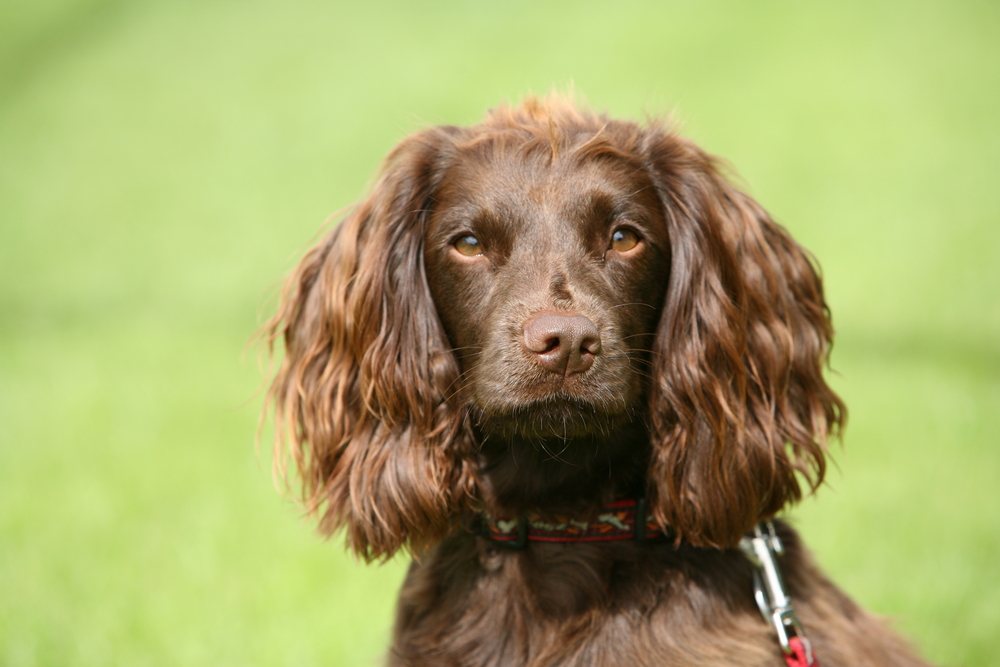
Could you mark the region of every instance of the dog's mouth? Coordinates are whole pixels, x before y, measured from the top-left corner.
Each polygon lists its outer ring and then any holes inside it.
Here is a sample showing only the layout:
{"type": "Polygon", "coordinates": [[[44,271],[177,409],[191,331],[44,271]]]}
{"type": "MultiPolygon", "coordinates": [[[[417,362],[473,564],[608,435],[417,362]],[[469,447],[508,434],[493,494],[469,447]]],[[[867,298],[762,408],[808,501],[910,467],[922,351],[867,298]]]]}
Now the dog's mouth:
{"type": "Polygon", "coordinates": [[[476,411],[476,425],[484,431],[507,437],[513,436],[537,439],[560,439],[565,440],[597,435],[606,436],[612,434],[617,426],[632,417],[626,405],[594,401],[563,390],[542,397],[523,400],[509,400],[500,405],[493,404],[487,408],[481,407],[476,411]]]}
{"type": "Polygon", "coordinates": [[[607,351],[594,361],[591,367],[582,371],[560,374],[524,358],[519,354],[488,354],[484,363],[476,365],[470,374],[471,381],[467,385],[476,425],[488,434],[550,439],[577,439],[592,436],[607,436],[623,423],[634,419],[636,410],[642,403],[644,384],[641,376],[633,371],[624,354],[612,355],[607,351]]]}

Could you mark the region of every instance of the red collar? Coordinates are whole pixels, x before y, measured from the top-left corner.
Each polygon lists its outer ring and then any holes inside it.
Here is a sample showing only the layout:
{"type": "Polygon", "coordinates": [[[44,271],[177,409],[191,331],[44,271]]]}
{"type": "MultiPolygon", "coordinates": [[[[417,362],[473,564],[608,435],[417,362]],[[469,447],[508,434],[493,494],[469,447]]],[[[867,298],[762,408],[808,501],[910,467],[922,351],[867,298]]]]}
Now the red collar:
{"type": "Polygon", "coordinates": [[[528,542],[600,542],[634,540],[641,541],[660,539],[668,537],[647,514],[645,499],[616,501],[603,506],[591,521],[582,521],[562,516],[541,518],[530,514],[524,517],[512,519],[501,519],[484,517],[484,537],[492,541],[516,549],[524,548],[528,542]]]}

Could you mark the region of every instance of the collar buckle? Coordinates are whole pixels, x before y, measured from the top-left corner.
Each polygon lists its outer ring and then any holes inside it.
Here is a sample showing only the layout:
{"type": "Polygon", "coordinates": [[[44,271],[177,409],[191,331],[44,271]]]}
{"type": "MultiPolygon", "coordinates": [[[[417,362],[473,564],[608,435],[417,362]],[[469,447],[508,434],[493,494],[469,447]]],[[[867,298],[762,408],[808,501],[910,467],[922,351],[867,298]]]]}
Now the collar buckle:
{"type": "Polygon", "coordinates": [[[754,597],[763,617],[774,629],[781,647],[786,656],[791,656],[795,651],[792,640],[797,638],[804,651],[807,665],[814,665],[814,660],[811,645],[805,635],[801,624],[794,611],[791,599],[787,593],[778,563],[777,557],[784,553],[784,548],[771,521],[756,524],[752,533],[742,538],[739,545],[744,554],[754,566],[754,597]]]}

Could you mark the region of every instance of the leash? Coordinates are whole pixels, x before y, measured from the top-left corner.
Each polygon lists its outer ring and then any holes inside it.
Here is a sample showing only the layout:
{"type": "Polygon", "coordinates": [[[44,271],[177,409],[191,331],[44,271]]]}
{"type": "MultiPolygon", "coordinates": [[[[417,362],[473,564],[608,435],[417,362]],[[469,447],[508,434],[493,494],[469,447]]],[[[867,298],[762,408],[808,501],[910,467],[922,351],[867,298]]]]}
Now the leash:
{"type": "Polygon", "coordinates": [[[758,523],[750,535],[743,537],[740,542],[740,548],[754,567],[754,579],[753,583],[754,597],[763,617],[775,630],[787,667],[820,667],[813,653],[811,644],[806,636],[792,606],[791,598],[787,594],[777,559],[785,551],[771,521],[758,523]]]}
{"type": "MultiPolygon", "coordinates": [[[[487,540],[513,550],[524,550],[530,542],[564,543],[581,542],[603,542],[633,540],[642,542],[667,540],[672,536],[660,528],[648,515],[645,499],[617,501],[604,506],[592,521],[581,521],[565,518],[550,520],[528,517],[506,520],[482,516],[479,533],[487,540]]],[[[754,567],[753,595],[764,619],[775,632],[787,667],[821,667],[793,609],[791,599],[786,590],[777,558],[785,551],[771,520],[755,525],[753,532],[740,540],[739,548],[754,567]]]]}

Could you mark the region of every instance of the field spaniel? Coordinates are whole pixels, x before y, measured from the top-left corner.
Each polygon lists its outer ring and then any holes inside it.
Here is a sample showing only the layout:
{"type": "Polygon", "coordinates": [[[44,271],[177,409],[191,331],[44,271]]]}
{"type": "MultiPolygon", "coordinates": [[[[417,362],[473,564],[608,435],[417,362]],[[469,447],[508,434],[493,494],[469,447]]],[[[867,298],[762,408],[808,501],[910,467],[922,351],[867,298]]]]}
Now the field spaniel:
{"type": "Polygon", "coordinates": [[[388,664],[413,666],[700,665],[924,665],[909,646],[822,575],[793,530],[773,516],[823,481],[826,442],[843,424],[844,406],[822,377],[833,332],[821,282],[811,258],[763,208],[725,179],[716,160],[663,125],[618,121],[552,97],[494,110],[479,125],[435,127],[409,136],[390,153],[371,194],[301,260],[270,326],[271,341],[283,343],[283,361],[271,389],[279,467],[297,469],[307,504],[326,534],[343,530],[350,548],[370,561],[407,549],[414,557],[399,600],[388,664]]]}

